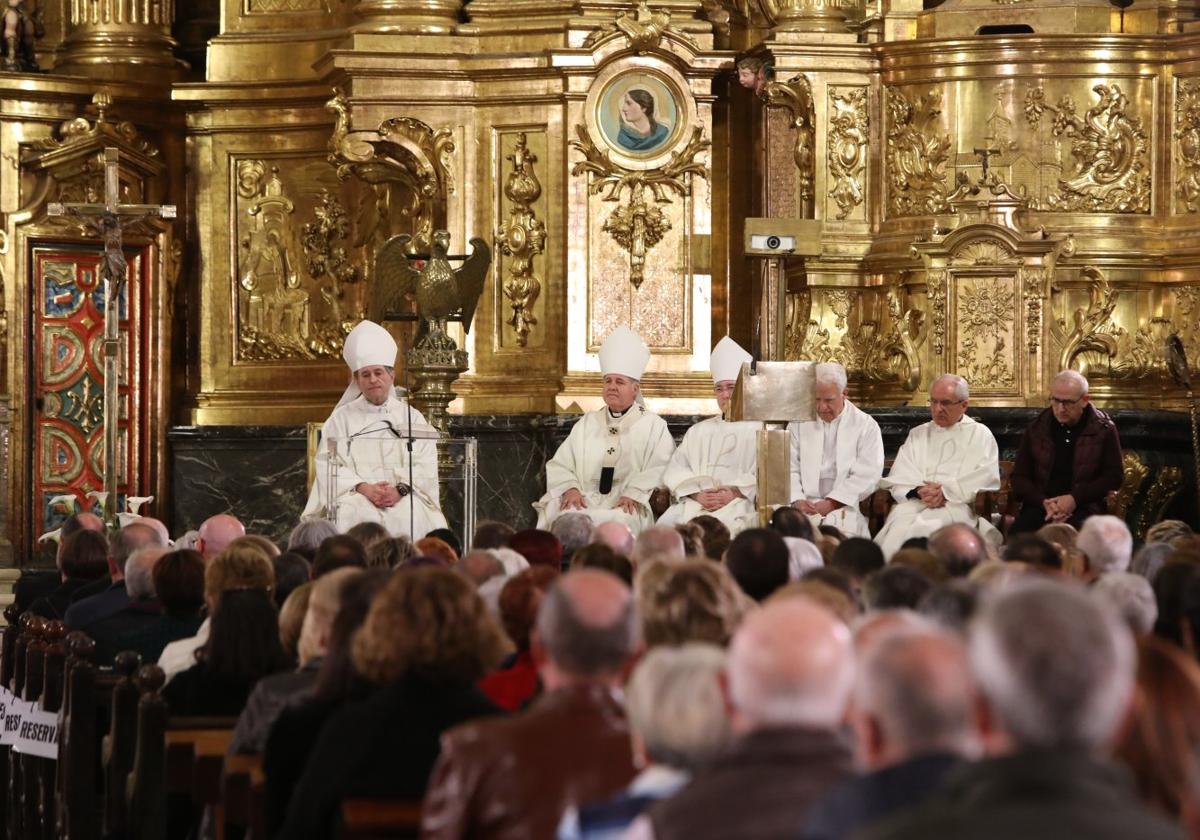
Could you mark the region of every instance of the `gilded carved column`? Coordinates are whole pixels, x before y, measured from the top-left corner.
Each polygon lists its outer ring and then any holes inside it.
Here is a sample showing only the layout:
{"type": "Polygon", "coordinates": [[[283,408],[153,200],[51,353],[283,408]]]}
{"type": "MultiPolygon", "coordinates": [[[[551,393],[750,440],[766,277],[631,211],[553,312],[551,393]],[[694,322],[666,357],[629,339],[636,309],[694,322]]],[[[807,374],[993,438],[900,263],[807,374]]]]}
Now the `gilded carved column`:
{"type": "Polygon", "coordinates": [[[157,78],[171,82],[182,69],[182,63],[174,54],[176,43],[171,34],[175,13],[174,0],[70,0],[68,12],[68,35],[63,43],[62,56],[55,69],[57,73],[83,75],[94,78],[147,81],[157,78]]]}
{"type": "Polygon", "coordinates": [[[458,23],[461,0],[359,0],[354,10],[358,23],[353,27],[356,33],[448,33],[453,31],[458,23]]]}

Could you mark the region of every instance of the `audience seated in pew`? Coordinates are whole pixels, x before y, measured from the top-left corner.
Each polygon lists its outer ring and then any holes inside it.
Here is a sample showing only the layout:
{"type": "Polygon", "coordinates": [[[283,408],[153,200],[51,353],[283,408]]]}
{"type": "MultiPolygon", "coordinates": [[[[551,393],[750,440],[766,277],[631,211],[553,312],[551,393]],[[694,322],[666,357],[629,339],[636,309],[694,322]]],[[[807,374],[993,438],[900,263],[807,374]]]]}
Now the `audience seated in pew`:
{"type": "Polygon", "coordinates": [[[75,593],[84,586],[108,577],[108,543],[103,532],[77,528],[69,535],[62,539],[56,555],[56,561],[60,584],[50,592],[35,599],[28,605],[28,611],[51,620],[62,620],[75,593]]]}

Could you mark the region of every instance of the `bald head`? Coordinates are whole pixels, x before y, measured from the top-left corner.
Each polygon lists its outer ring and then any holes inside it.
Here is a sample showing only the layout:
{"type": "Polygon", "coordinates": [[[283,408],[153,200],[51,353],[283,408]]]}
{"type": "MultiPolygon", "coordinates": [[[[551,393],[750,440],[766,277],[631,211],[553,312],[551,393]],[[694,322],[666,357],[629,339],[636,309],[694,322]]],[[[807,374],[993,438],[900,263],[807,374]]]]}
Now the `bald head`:
{"type": "Polygon", "coordinates": [[[160,520],[153,517],[143,516],[134,521],[138,523],[146,525],[154,529],[158,534],[164,546],[170,545],[171,541],[170,535],[166,525],[160,520]]]}
{"type": "Polygon", "coordinates": [[[620,674],[640,645],[639,629],[631,591],[619,578],[605,571],[584,568],[569,572],[550,588],[544,597],[537,619],[537,641],[546,658],[559,673],[576,680],[605,682],[620,674]]]}
{"type": "Polygon", "coordinates": [[[87,512],[74,514],[67,518],[61,527],[56,555],[56,559],[61,569],[62,552],[66,542],[69,537],[83,530],[89,530],[103,534],[106,530],[102,519],[97,515],[87,512]]]}
{"type": "Polygon", "coordinates": [[[206,562],[217,556],[234,540],[245,535],[245,529],[242,523],[236,518],[227,514],[218,514],[205,520],[200,527],[196,548],[203,556],[206,562]]]}
{"type": "Polygon", "coordinates": [[[905,634],[934,630],[936,626],[926,618],[908,609],[884,609],[863,616],[853,625],[853,640],[856,653],[861,657],[871,648],[895,636],[905,634]]]}
{"type": "Polygon", "coordinates": [[[928,549],[943,565],[952,577],[966,577],[975,567],[988,560],[987,549],[984,539],[977,529],[964,523],[954,523],[938,530],[929,538],[928,549]]]}
{"type": "Polygon", "coordinates": [[[609,546],[619,553],[627,557],[631,556],[634,545],[634,537],[631,530],[621,522],[609,521],[597,525],[593,531],[591,539],[591,543],[602,543],[609,546]]]}
{"type": "Polygon", "coordinates": [[[770,602],[744,619],[731,644],[727,669],[734,730],[743,733],[768,726],[801,726],[833,728],[841,721],[852,688],[854,659],[849,629],[826,609],[805,599],[783,599],[770,602]]]}
{"type": "Polygon", "coordinates": [[[682,536],[673,527],[663,526],[652,526],[642,531],[636,539],[630,558],[637,569],[653,562],[662,561],[670,562],[674,560],[683,561],[687,556],[682,536]]]}

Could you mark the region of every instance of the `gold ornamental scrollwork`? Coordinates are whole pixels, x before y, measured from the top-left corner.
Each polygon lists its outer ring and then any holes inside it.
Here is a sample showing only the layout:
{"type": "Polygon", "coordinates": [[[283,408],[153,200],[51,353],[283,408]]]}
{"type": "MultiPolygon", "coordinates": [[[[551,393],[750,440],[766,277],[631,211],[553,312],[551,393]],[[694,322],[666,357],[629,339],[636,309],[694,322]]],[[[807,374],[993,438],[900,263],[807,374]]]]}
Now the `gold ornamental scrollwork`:
{"type": "Polygon", "coordinates": [[[1044,87],[1035,87],[1028,92],[1025,102],[1025,116],[1031,126],[1037,126],[1046,111],[1053,115],[1052,133],[1056,138],[1065,135],[1073,139],[1071,154],[1076,162],[1076,169],[1070,177],[1058,180],[1058,190],[1047,198],[1050,209],[1084,212],[1145,213],[1150,211],[1151,179],[1148,169],[1148,140],[1140,118],[1129,113],[1129,101],[1117,84],[1098,84],[1092,88],[1099,101],[1082,116],[1078,116],[1076,103],[1070,95],[1063,96],[1056,105],[1046,104],[1044,87]]]}
{"type": "Polygon", "coordinates": [[[590,49],[609,38],[624,36],[630,48],[640,54],[659,48],[662,40],[668,33],[692,46],[696,51],[701,48],[692,36],[670,25],[671,12],[665,9],[651,10],[645,0],[641,0],[632,12],[622,12],[611,22],[603,24],[588,35],[583,44],[584,48],[590,49]]]}
{"type": "Polygon", "coordinates": [[[829,91],[829,123],[827,161],[832,182],[829,193],[839,206],[836,219],[845,220],[855,208],[863,203],[865,193],[863,180],[866,167],[866,146],[868,138],[867,88],[852,88],[841,94],[831,87],[829,91]]]}
{"type": "Polygon", "coordinates": [[[1116,338],[1107,329],[1110,318],[1117,304],[1118,292],[1111,288],[1104,274],[1094,267],[1086,266],[1080,270],[1080,277],[1088,281],[1088,306],[1076,308],[1071,315],[1071,325],[1061,318],[1056,321],[1055,336],[1062,347],[1059,369],[1064,370],[1071,368],[1077,356],[1088,351],[1101,353],[1110,358],[1116,352],[1116,338]]]}
{"type": "Polygon", "coordinates": [[[1022,266],[1017,275],[1025,305],[1026,319],[1026,343],[1028,352],[1033,355],[1040,349],[1043,320],[1043,310],[1053,272],[1034,267],[1022,266]]]}
{"type": "Polygon", "coordinates": [[[793,155],[799,174],[798,184],[801,200],[809,201],[813,198],[814,181],[815,113],[811,85],[807,77],[801,74],[785,82],[769,81],[763,87],[761,95],[767,107],[783,107],[791,114],[796,137],[793,155]]]}
{"type": "Polygon", "coordinates": [[[933,352],[939,359],[944,351],[945,344],[948,292],[947,284],[948,280],[947,272],[943,270],[930,270],[926,272],[927,297],[931,318],[931,343],[933,352]]]}
{"type": "Polygon", "coordinates": [[[455,191],[451,160],[456,149],[451,128],[435,129],[417,118],[401,117],[385,119],[374,132],[350,131],[349,101],[338,88],[325,107],[336,115],[335,127],[328,144],[330,163],[335,166],[339,180],[355,177],[374,188],[376,200],[363,203],[364,220],[354,245],[378,246],[392,234],[389,223],[394,215],[412,219],[413,247],[420,252],[429,249],[434,228],[444,225],[447,196],[455,191]]]}
{"type": "Polygon", "coordinates": [[[889,119],[886,142],[886,164],[889,214],[893,216],[930,215],[944,212],[948,209],[947,196],[949,192],[946,171],[952,145],[951,136],[938,131],[942,107],[942,92],[935,88],[911,100],[899,88],[888,88],[887,95],[889,119]]]}
{"type": "Polygon", "coordinates": [[[149,141],[142,137],[134,124],[125,120],[110,121],[108,113],[113,104],[113,98],[108,93],[97,93],[92,97],[91,104],[85,108],[85,115],[61,122],[54,136],[35,141],[29,145],[32,150],[41,152],[63,149],[99,138],[112,139],[124,144],[127,149],[151,158],[159,156],[159,149],[149,141]],[[90,120],[88,114],[95,114],[90,120]]]}
{"type": "Polygon", "coordinates": [[[1182,79],[1177,82],[1174,133],[1178,162],[1176,191],[1183,208],[1189,213],[1200,212],[1200,80],[1182,79]]]}
{"type": "Polygon", "coordinates": [[[513,205],[506,221],[496,232],[496,249],[510,259],[507,269],[508,277],[502,286],[513,313],[507,322],[515,332],[518,346],[526,347],[530,328],[538,323],[533,311],[534,304],[540,294],[541,284],[534,271],[533,262],[545,250],[546,230],[544,222],[536,217],[532,205],[541,196],[542,188],[533,167],[538,157],[528,148],[526,133],[520,132],[517,137],[513,152],[505,157],[513,165],[503,191],[513,205]]]}
{"type": "Polygon", "coordinates": [[[572,166],[572,175],[588,174],[588,191],[591,196],[604,192],[603,200],[620,204],[605,219],[603,228],[630,256],[630,281],[636,290],[645,278],[645,263],[648,253],[670,229],[671,222],[660,206],[671,202],[671,193],[685,198],[691,195],[691,180],[693,176],[708,179],[706,165],[696,158],[711,145],[704,137],[702,127],[696,127],[688,143],[672,155],[668,163],[658,168],[642,170],[628,169],[614,162],[609,154],[599,149],[591,138],[583,124],[576,127],[577,139],[570,141],[570,147],[584,154],[584,159],[572,166]]]}
{"type": "Polygon", "coordinates": [[[1008,278],[991,277],[967,280],[959,287],[957,304],[959,341],[958,370],[971,382],[987,383],[989,387],[1012,387],[1015,382],[1015,372],[1009,363],[1013,337],[1016,308],[1016,293],[1008,278]]]}

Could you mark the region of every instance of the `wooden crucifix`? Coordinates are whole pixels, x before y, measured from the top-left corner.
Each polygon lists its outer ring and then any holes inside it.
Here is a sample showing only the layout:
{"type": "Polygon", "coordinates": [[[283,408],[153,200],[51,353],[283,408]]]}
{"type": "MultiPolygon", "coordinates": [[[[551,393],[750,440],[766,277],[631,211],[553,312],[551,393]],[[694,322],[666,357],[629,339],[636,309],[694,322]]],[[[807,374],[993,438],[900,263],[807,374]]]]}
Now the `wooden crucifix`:
{"type": "Polygon", "coordinates": [[[124,255],[122,237],[123,229],[146,218],[172,219],[176,217],[175,205],[121,204],[119,190],[119,149],[107,146],[104,150],[104,203],[49,204],[49,215],[64,215],[76,218],[85,232],[103,239],[104,253],[100,266],[100,275],[104,282],[104,363],[103,378],[104,478],[104,519],[110,528],[118,527],[117,493],[119,470],[118,460],[119,420],[119,383],[120,295],[127,278],[127,263],[124,255]]]}

